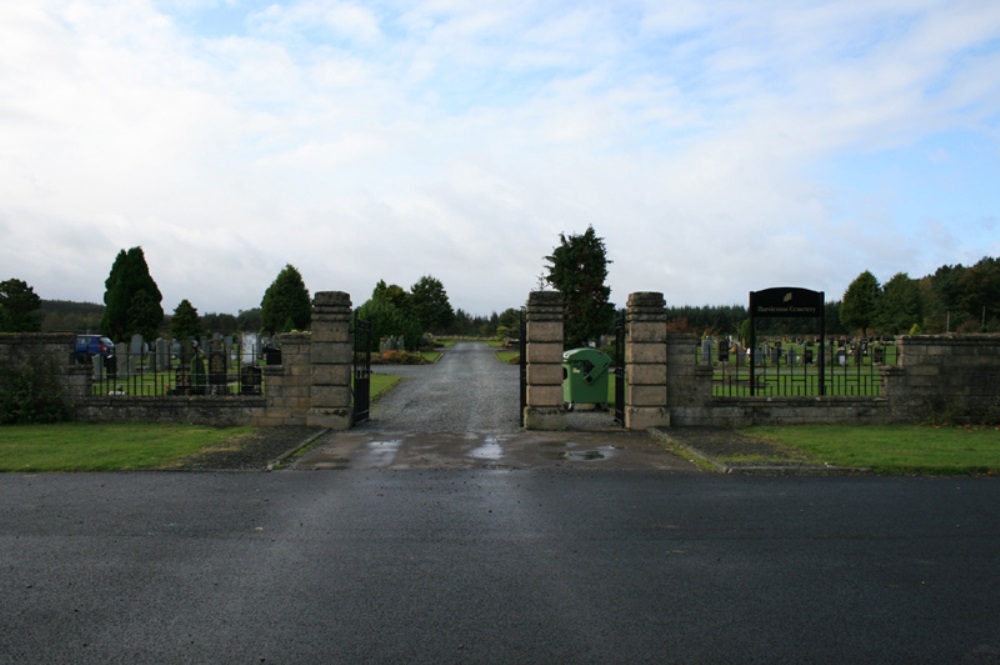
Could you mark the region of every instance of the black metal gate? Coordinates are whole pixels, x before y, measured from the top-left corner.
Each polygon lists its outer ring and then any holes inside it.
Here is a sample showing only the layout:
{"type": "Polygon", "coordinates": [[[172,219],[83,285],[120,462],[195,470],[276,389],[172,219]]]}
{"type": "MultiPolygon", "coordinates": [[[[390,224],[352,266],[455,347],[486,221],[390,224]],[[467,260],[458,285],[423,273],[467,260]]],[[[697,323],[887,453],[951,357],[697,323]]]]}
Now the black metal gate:
{"type": "Polygon", "coordinates": [[[526,310],[522,307],[520,313],[519,344],[520,386],[519,388],[520,402],[519,401],[520,408],[518,418],[521,426],[524,427],[524,416],[527,403],[527,331],[526,310]]]}
{"type": "Polygon", "coordinates": [[[625,356],[626,328],[626,310],[619,310],[615,320],[615,340],[613,364],[613,375],[615,380],[614,393],[615,402],[614,411],[614,421],[623,427],[625,426],[625,356]]]}
{"type": "Polygon", "coordinates": [[[352,424],[357,424],[368,420],[370,412],[371,356],[371,340],[372,334],[371,321],[360,319],[355,311],[353,337],[352,403],[353,401],[352,424]]]}

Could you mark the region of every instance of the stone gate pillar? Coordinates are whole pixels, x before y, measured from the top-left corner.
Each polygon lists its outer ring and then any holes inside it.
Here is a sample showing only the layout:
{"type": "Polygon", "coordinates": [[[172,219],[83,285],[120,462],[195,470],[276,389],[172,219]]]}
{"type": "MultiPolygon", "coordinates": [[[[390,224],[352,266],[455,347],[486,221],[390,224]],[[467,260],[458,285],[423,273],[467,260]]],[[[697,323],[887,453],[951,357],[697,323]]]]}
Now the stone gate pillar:
{"type": "Polygon", "coordinates": [[[651,427],[667,427],[671,424],[667,396],[667,319],[663,294],[656,292],[638,292],[630,294],[627,303],[625,361],[625,427],[629,430],[644,430],[651,427]]]}
{"type": "Polygon", "coordinates": [[[526,309],[526,352],[527,396],[524,417],[524,428],[536,430],[563,430],[566,426],[563,398],[562,356],[563,352],[563,299],[561,293],[538,291],[530,294],[526,309]]]}
{"type": "Polygon", "coordinates": [[[350,429],[352,419],[350,385],[352,368],[351,326],[352,306],[349,294],[342,292],[316,292],[313,303],[310,352],[312,362],[303,369],[310,373],[310,406],[306,421],[306,425],[325,427],[336,430],[350,429]]]}

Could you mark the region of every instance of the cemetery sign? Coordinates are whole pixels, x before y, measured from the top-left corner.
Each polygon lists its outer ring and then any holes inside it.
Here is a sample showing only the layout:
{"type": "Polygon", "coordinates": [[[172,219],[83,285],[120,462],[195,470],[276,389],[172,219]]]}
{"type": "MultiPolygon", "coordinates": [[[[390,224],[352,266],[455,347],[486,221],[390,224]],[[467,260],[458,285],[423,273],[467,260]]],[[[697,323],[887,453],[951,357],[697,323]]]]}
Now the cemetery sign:
{"type": "Polygon", "coordinates": [[[825,395],[825,366],[823,349],[825,348],[825,293],[796,287],[779,287],[749,293],[750,331],[750,348],[754,350],[750,359],[750,395],[756,395],[756,358],[757,354],[756,327],[756,318],[819,318],[820,340],[818,391],[820,395],[825,395]]]}

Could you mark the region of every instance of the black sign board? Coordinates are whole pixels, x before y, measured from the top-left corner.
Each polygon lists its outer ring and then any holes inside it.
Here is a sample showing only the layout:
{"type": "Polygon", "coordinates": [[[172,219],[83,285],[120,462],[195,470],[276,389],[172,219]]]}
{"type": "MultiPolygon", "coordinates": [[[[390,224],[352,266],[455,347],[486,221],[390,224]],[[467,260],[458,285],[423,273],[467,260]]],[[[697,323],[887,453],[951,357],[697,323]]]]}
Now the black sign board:
{"type": "Polygon", "coordinates": [[[822,317],[824,313],[824,293],[800,288],[786,287],[788,288],[774,288],[750,293],[750,312],[752,317],[822,317]]]}
{"type": "MultiPolygon", "coordinates": [[[[756,350],[756,319],[772,317],[805,318],[819,318],[820,342],[818,389],[820,395],[825,395],[825,367],[823,350],[825,346],[825,293],[794,287],[778,287],[750,293],[749,306],[751,336],[750,347],[756,350]]],[[[750,395],[756,395],[756,360],[757,352],[752,352],[750,358],[750,395]]]]}

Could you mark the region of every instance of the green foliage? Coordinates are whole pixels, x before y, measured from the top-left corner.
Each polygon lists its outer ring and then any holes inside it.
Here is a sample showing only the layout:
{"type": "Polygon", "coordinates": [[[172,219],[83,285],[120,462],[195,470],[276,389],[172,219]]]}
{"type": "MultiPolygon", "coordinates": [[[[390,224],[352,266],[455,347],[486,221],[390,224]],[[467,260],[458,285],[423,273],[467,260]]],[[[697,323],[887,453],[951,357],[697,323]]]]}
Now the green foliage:
{"type": "Polygon", "coordinates": [[[101,322],[105,308],[102,304],[56,300],[42,300],[40,313],[42,318],[41,330],[45,332],[63,332],[90,333],[101,330],[101,322]]]}
{"type": "Polygon", "coordinates": [[[171,336],[175,339],[185,339],[191,337],[198,337],[202,332],[202,321],[198,314],[197,310],[187,299],[183,299],[178,305],[173,314],[170,321],[170,330],[171,336]]]}
{"type": "Polygon", "coordinates": [[[41,306],[41,300],[27,283],[18,279],[8,279],[0,283],[0,332],[34,332],[40,330],[40,322],[37,314],[41,306]]]}
{"type": "Polygon", "coordinates": [[[430,276],[424,276],[411,287],[408,308],[424,332],[439,334],[447,332],[455,319],[455,315],[443,285],[439,280],[430,276]]]}
{"type": "Polygon", "coordinates": [[[564,342],[567,347],[580,347],[610,331],[613,324],[615,308],[610,301],[610,287],[606,286],[608,260],[603,239],[597,237],[591,225],[583,235],[560,235],[560,243],[546,259],[550,264],[547,268],[546,280],[564,296],[564,342]]]}
{"type": "Polygon", "coordinates": [[[58,422],[66,419],[68,415],[57,367],[54,359],[50,357],[30,357],[22,361],[0,365],[0,424],[29,424],[58,422]]]}
{"type": "Polygon", "coordinates": [[[878,328],[883,332],[894,335],[909,328],[923,320],[923,297],[916,281],[910,279],[906,273],[897,273],[883,286],[877,314],[875,320],[878,328]]]}
{"type": "Polygon", "coordinates": [[[236,318],[236,329],[243,331],[257,331],[263,329],[262,318],[262,311],[260,307],[247,310],[240,310],[236,318]]]}
{"type": "MultiPolygon", "coordinates": [[[[200,316],[200,324],[201,330],[212,333],[217,333],[225,335],[232,334],[241,330],[237,316],[231,314],[219,313],[208,313],[200,316]]],[[[248,329],[250,330],[258,330],[260,326],[248,329]]]]}
{"type": "Polygon", "coordinates": [[[261,305],[261,321],[263,330],[269,333],[286,332],[293,330],[308,330],[311,323],[311,305],[309,293],[298,270],[288,263],[264,294],[261,305]]]}
{"type": "Polygon", "coordinates": [[[154,338],[163,319],[162,296],[150,273],[141,247],[133,247],[127,251],[121,250],[115,260],[105,284],[106,290],[104,295],[105,309],[101,324],[102,332],[117,342],[125,340],[138,333],[148,340],[154,338]]]}
{"type": "Polygon", "coordinates": [[[974,266],[966,270],[958,279],[958,286],[960,293],[957,303],[961,309],[973,319],[978,320],[985,326],[985,317],[997,312],[1000,305],[1000,260],[991,258],[983,258],[974,266]]]}
{"type": "Polygon", "coordinates": [[[391,304],[404,313],[409,309],[409,295],[402,287],[395,284],[387,285],[384,280],[380,280],[376,285],[372,294],[372,299],[380,300],[391,304]]]}
{"type": "Polygon", "coordinates": [[[849,286],[844,295],[840,310],[840,322],[849,329],[861,329],[863,336],[867,336],[870,328],[874,325],[880,303],[880,286],[878,281],[870,271],[863,271],[849,286]]]}
{"type": "Polygon", "coordinates": [[[390,302],[380,299],[372,298],[361,306],[357,311],[358,317],[371,322],[372,329],[371,344],[371,351],[379,352],[379,340],[386,337],[402,337],[406,351],[414,351],[420,348],[422,337],[422,332],[418,323],[390,302]]]}

